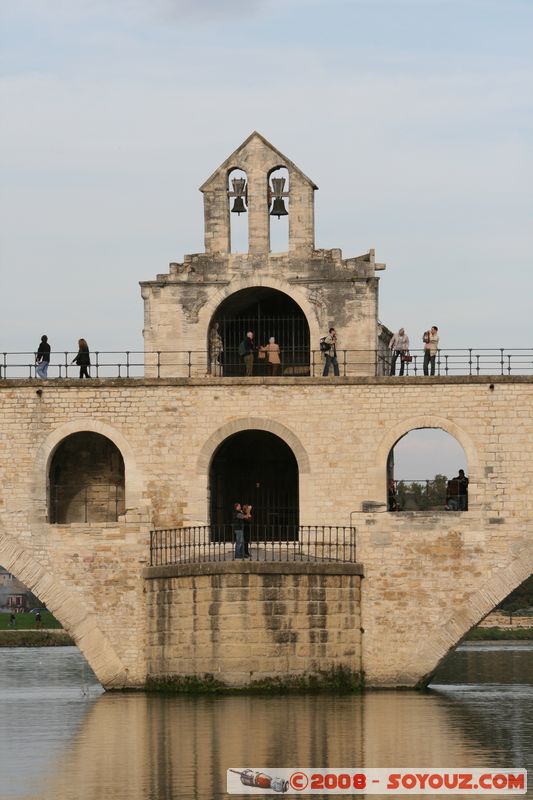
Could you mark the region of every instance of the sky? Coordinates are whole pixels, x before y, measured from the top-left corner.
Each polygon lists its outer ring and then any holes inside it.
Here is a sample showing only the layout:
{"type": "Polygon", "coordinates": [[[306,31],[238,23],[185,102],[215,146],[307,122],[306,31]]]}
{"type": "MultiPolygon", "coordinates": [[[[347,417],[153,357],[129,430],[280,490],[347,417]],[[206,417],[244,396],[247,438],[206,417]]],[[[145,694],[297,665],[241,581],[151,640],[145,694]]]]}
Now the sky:
{"type": "Polygon", "coordinates": [[[219,0],[0,0],[0,281],[3,303],[0,325],[0,351],[33,351],[45,331],[54,349],[73,350],[82,335],[94,350],[142,349],[143,309],[138,282],[168,271],[168,264],[203,249],[203,207],[199,186],[253,130],[257,129],[320,186],[316,196],[316,247],[341,247],[346,258],[375,248],[377,260],[388,264],[380,276],[380,319],[393,330],[404,326],[416,346],[428,325],[438,324],[442,347],[533,347],[529,318],[533,285],[532,254],[533,3],[526,0],[219,0]]]}

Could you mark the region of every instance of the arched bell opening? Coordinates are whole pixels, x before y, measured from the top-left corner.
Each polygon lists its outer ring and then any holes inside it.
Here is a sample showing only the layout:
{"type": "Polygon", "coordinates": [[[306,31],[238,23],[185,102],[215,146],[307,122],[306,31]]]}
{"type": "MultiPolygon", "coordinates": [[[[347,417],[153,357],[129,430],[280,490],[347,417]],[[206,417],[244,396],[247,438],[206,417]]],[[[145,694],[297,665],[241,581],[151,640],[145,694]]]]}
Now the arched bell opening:
{"type": "Polygon", "coordinates": [[[248,252],[249,248],[248,211],[248,184],[246,172],[241,169],[233,168],[228,173],[228,182],[227,187],[229,207],[230,229],[230,253],[243,253],[248,252]]]}
{"type": "Polygon", "coordinates": [[[468,511],[468,463],[466,454],[462,446],[451,434],[440,428],[417,428],[407,432],[399,438],[389,452],[387,460],[387,502],[389,511],[468,511]]]}
{"type": "Polygon", "coordinates": [[[298,304],[288,295],[278,290],[260,286],[239,290],[224,300],[213,315],[209,328],[209,347],[213,374],[222,374],[226,376],[238,376],[246,374],[242,343],[247,337],[248,332],[253,332],[253,356],[252,375],[308,375],[310,368],[310,332],[306,316],[298,304]],[[275,366],[269,352],[260,349],[269,345],[272,338],[279,347],[279,364],[275,366]]]}
{"type": "Polygon", "coordinates": [[[267,178],[268,186],[269,210],[269,239],[271,252],[288,252],[289,246],[289,173],[287,168],[278,166],[270,171],[267,178]]]}
{"type": "Polygon", "coordinates": [[[61,442],[54,453],[49,470],[49,519],[52,524],[91,523],[115,522],[125,509],[125,477],[124,460],[119,450],[111,440],[98,433],[86,431],[72,434],[61,442]]]}
{"type": "Polygon", "coordinates": [[[230,435],[216,450],[211,463],[209,476],[210,498],[210,518],[214,533],[227,528],[232,521],[234,503],[248,504],[252,506],[252,525],[260,539],[296,539],[299,521],[299,473],[297,461],[291,448],[279,436],[267,431],[253,429],[230,435]]]}

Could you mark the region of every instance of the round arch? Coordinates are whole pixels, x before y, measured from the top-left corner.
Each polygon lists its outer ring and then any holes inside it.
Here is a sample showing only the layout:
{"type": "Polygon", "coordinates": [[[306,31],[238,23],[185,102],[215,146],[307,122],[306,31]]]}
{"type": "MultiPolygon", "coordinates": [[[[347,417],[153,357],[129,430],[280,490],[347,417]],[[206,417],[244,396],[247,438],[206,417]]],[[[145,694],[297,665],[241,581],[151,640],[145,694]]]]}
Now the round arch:
{"type": "Polygon", "coordinates": [[[121,453],[124,462],[125,476],[125,503],[126,509],[139,507],[141,503],[142,491],[142,477],[139,471],[132,448],[127,439],[114,427],[104,422],[90,418],[81,418],[62,424],[49,433],[38,449],[33,468],[32,493],[36,505],[47,505],[48,477],[51,463],[58,446],[69,436],[75,433],[91,432],[102,435],[111,441],[121,453]]]}
{"type": "Polygon", "coordinates": [[[468,464],[468,469],[470,481],[470,490],[475,496],[475,487],[479,470],[479,460],[476,446],[471,436],[462,428],[451,420],[431,414],[424,414],[409,418],[398,423],[386,432],[378,446],[373,470],[377,495],[381,497],[387,497],[387,465],[389,454],[399,440],[414,430],[421,429],[441,429],[457,440],[464,450],[468,464]]]}
{"type": "Polygon", "coordinates": [[[257,277],[241,277],[231,281],[231,284],[222,288],[204,305],[199,313],[199,322],[207,332],[210,328],[211,322],[217,310],[226,299],[239,291],[256,287],[260,287],[279,291],[291,298],[300,308],[308,323],[311,343],[320,341],[320,313],[322,307],[309,301],[306,295],[299,289],[285,281],[271,277],[257,277]]]}
{"type": "Polygon", "coordinates": [[[244,417],[227,423],[215,431],[203,445],[198,456],[196,470],[197,475],[205,476],[209,471],[212,460],[217,449],[224,441],[235,433],[252,430],[266,431],[274,434],[284,441],[292,451],[296,459],[300,474],[311,472],[309,457],[299,438],[286,426],[274,420],[257,417],[244,417]]]}
{"type": "Polygon", "coordinates": [[[271,432],[254,428],[234,433],[224,440],[214,452],[209,471],[209,519],[214,531],[223,531],[232,521],[232,510],[235,502],[250,505],[253,509],[254,526],[259,526],[263,536],[268,531],[271,538],[294,537],[299,520],[299,474],[297,461],[293,451],[282,438],[271,432]]]}
{"type": "Polygon", "coordinates": [[[128,682],[128,672],[109,640],[99,628],[95,619],[80,600],[78,595],[71,591],[65,583],[55,577],[47,570],[24,548],[11,536],[7,536],[0,526],[0,563],[30,589],[50,610],[72,637],[105,688],[124,688],[128,682]]]}

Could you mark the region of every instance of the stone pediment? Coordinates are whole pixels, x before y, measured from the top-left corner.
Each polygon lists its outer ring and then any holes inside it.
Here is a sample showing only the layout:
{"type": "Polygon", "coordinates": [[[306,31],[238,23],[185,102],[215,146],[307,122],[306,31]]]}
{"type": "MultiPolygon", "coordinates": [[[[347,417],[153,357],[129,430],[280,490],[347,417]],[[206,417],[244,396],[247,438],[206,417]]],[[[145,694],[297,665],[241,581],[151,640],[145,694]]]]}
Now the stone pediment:
{"type": "Polygon", "coordinates": [[[221,173],[225,173],[233,169],[242,169],[246,172],[253,163],[258,161],[263,165],[270,163],[270,170],[279,167],[286,167],[290,173],[295,173],[314,190],[318,189],[317,185],[298,168],[295,164],[258,132],[254,131],[215,171],[200,187],[200,191],[205,192],[218,186],[218,179],[221,173]]]}

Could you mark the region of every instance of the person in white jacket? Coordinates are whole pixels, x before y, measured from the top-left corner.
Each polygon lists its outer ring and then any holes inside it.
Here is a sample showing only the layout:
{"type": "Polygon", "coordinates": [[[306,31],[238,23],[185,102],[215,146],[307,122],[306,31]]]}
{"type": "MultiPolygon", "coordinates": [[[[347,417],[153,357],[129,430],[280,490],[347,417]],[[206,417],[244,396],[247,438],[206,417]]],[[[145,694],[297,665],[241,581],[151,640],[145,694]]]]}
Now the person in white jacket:
{"type": "Polygon", "coordinates": [[[396,362],[399,356],[400,358],[400,367],[399,376],[403,376],[405,363],[403,357],[409,352],[409,339],[403,327],[399,329],[399,331],[392,336],[389,344],[389,348],[391,352],[390,373],[391,376],[395,376],[396,362]]]}

